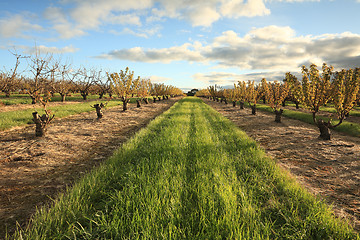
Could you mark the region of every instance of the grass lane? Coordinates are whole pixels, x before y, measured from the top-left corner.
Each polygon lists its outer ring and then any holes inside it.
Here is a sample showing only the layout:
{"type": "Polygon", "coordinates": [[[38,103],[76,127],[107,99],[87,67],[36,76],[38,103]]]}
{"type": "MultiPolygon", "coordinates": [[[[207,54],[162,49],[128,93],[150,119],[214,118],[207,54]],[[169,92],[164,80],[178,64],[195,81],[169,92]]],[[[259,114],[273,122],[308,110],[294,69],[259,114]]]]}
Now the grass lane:
{"type": "MultiPolygon", "coordinates": [[[[90,106],[98,103],[102,103],[107,104],[106,108],[122,105],[123,104],[121,100],[114,99],[108,102],[107,100],[101,100],[90,102],[86,102],[70,104],[46,107],[50,110],[55,114],[55,118],[61,118],[85,112],[96,111],[90,106]]],[[[23,110],[16,110],[12,111],[0,112],[0,131],[8,129],[15,126],[19,126],[27,124],[33,124],[32,117],[32,112],[37,111],[42,115],[44,112],[42,108],[38,105],[36,105],[32,108],[30,108],[23,110]]],[[[136,98],[131,98],[129,103],[136,103],[136,98]]],[[[93,116],[96,118],[96,115],[93,116]]]]}
{"type": "MultiPolygon", "coordinates": [[[[0,130],[5,130],[15,126],[19,126],[27,124],[33,124],[32,117],[32,112],[37,111],[41,116],[44,112],[43,109],[38,105],[33,107],[35,108],[31,108],[23,110],[0,112],[0,130]]],[[[106,103],[106,100],[99,100],[101,101],[70,104],[63,105],[53,106],[48,107],[47,109],[51,110],[54,115],[55,113],[55,118],[60,118],[85,112],[96,111],[90,106],[96,103],[106,103]]],[[[110,107],[117,106],[121,104],[121,100],[114,101],[114,100],[107,103],[107,108],[110,107]]],[[[93,116],[96,118],[96,115],[93,116]]]]}
{"type": "MultiPolygon", "coordinates": [[[[351,136],[360,137],[360,124],[344,120],[338,127],[331,129],[333,130],[351,135],[351,136]]],[[[315,125],[314,120],[313,122],[312,114],[299,111],[297,111],[285,109],[283,113],[283,116],[302,121],[311,124],[315,125]]],[[[263,104],[257,104],[256,106],[259,110],[273,113],[274,111],[272,108],[267,105],[263,104]]],[[[328,118],[320,116],[317,116],[317,118],[322,119],[327,122],[328,118]]],[[[335,119],[332,124],[336,124],[339,121],[335,119]]],[[[274,117],[275,119],[275,114],[274,117]]]]}
{"type": "Polygon", "coordinates": [[[302,188],[270,159],[265,154],[254,141],[249,138],[228,120],[197,98],[186,98],[181,100],[139,132],[113,155],[108,161],[79,182],[56,200],[53,207],[39,210],[27,231],[18,233],[14,238],[33,239],[360,239],[346,223],[334,218],[328,206],[316,199],[302,188]]]}

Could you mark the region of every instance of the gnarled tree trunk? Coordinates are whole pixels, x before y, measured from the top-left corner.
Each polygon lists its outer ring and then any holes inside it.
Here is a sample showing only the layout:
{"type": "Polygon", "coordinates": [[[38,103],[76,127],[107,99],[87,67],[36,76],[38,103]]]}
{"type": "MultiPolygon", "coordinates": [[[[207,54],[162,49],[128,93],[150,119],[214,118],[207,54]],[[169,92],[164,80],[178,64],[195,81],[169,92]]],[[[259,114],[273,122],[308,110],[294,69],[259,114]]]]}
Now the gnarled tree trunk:
{"type": "Polygon", "coordinates": [[[330,130],[330,124],[326,122],[325,122],[321,119],[320,118],[317,122],[317,125],[320,131],[320,135],[319,138],[325,140],[329,140],[331,139],[330,130]]]}
{"type": "Polygon", "coordinates": [[[236,107],[236,101],[233,101],[233,107],[236,107]]]}
{"type": "Polygon", "coordinates": [[[280,123],[281,123],[281,118],[283,111],[283,109],[278,110],[280,111],[276,110],[274,111],[275,113],[275,122],[280,123]]]}
{"type": "Polygon", "coordinates": [[[244,109],[244,104],[246,104],[242,101],[238,102],[240,103],[240,109],[244,109]]]}
{"type": "Polygon", "coordinates": [[[51,118],[50,115],[46,113],[41,116],[37,113],[39,112],[33,112],[32,115],[33,115],[33,119],[32,119],[36,126],[35,133],[36,136],[39,137],[45,136],[46,130],[47,130],[47,126],[51,121],[54,117],[54,114],[51,118]]]}
{"type": "Polygon", "coordinates": [[[251,108],[252,112],[252,115],[256,115],[256,104],[253,105],[249,104],[251,108]]]}
{"type": "Polygon", "coordinates": [[[94,106],[91,106],[96,109],[97,117],[98,120],[102,118],[103,116],[102,108],[105,106],[102,102],[101,104],[94,104],[94,106]]]}
{"type": "Polygon", "coordinates": [[[122,100],[123,102],[123,111],[125,111],[129,108],[127,108],[127,103],[131,100],[129,99],[125,99],[127,100],[122,100]]]}

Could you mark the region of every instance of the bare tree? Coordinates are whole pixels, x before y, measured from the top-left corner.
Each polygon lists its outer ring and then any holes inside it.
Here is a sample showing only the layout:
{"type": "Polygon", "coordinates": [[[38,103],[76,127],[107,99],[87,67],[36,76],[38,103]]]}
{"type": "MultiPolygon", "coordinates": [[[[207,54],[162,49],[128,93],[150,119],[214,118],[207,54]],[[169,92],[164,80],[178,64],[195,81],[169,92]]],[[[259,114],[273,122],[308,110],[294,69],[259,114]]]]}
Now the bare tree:
{"type": "Polygon", "coordinates": [[[87,97],[90,93],[92,85],[93,87],[94,82],[94,78],[96,75],[96,71],[94,70],[88,70],[84,67],[82,67],[77,71],[72,73],[73,76],[71,81],[74,85],[76,89],[81,95],[83,98],[83,100],[87,100],[87,97]]]}
{"type": "Polygon", "coordinates": [[[21,55],[16,53],[12,53],[15,57],[16,58],[16,62],[14,68],[9,70],[5,70],[1,73],[0,74],[0,91],[4,92],[6,97],[10,97],[11,92],[16,91],[19,87],[21,79],[18,76],[18,68],[20,64],[20,59],[25,57],[21,55]]]}
{"type": "Polygon", "coordinates": [[[30,79],[29,77],[25,83],[24,90],[28,93],[32,100],[32,104],[35,104],[39,98],[38,96],[44,93],[46,86],[47,81],[51,74],[51,73],[55,72],[59,65],[58,61],[53,61],[53,54],[46,54],[42,55],[39,49],[35,47],[35,53],[30,57],[30,61],[29,65],[30,71],[33,74],[34,78],[30,79]]]}
{"type": "Polygon", "coordinates": [[[61,64],[58,69],[58,73],[55,77],[52,84],[53,90],[55,93],[59,93],[61,97],[61,102],[64,102],[66,98],[67,95],[73,91],[74,91],[74,88],[72,83],[70,79],[68,79],[71,65],[67,64],[61,64]]]}

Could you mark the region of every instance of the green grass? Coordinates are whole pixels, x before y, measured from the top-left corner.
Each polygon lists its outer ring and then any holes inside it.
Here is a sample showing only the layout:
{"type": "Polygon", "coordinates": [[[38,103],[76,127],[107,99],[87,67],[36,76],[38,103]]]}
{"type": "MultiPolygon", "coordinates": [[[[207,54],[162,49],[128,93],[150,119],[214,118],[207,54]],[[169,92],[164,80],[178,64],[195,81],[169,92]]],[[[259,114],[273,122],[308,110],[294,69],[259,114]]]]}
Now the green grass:
{"type": "MultiPolygon", "coordinates": [[[[0,112],[0,131],[8,129],[15,126],[19,126],[27,124],[32,124],[32,113],[35,110],[42,114],[44,113],[43,109],[38,105],[34,108],[30,108],[25,110],[17,110],[4,112],[0,112]]],[[[51,107],[47,107],[55,114],[56,118],[60,118],[85,112],[94,111],[94,108],[91,108],[90,105],[102,102],[106,104],[107,100],[97,100],[99,101],[90,102],[78,103],[66,105],[62,105],[51,107]]],[[[119,105],[122,105],[122,102],[119,100],[112,100],[107,104],[107,108],[119,105]]],[[[136,103],[136,98],[131,98],[129,103],[136,103]]]]}
{"type": "MultiPolygon", "coordinates": [[[[7,99],[4,95],[0,95],[0,103],[2,103],[5,105],[25,104],[31,104],[32,101],[28,94],[13,94],[8,98],[7,99]]],[[[72,96],[67,96],[65,100],[66,101],[83,101],[83,99],[81,95],[77,93],[78,94],[72,94],[72,96]]],[[[50,101],[53,102],[59,102],[61,101],[61,97],[59,94],[55,94],[51,99],[50,101]]],[[[90,100],[94,100],[99,99],[99,95],[88,95],[87,99],[90,100]]]]}
{"type": "MultiPolygon", "coordinates": [[[[37,104],[36,107],[23,110],[10,111],[4,112],[0,112],[0,130],[5,130],[15,126],[19,126],[27,124],[32,123],[32,112],[37,111],[41,114],[44,113],[43,109],[37,104]]],[[[94,109],[89,106],[93,103],[87,102],[83,103],[80,103],[64,105],[60,105],[47,108],[53,112],[56,118],[60,118],[84,112],[94,111],[94,109]]],[[[110,101],[107,106],[108,107],[116,106],[123,103],[117,100],[118,101],[110,101]]],[[[104,100],[95,102],[99,103],[101,102],[105,103],[107,101],[104,100]]]]}
{"type": "MultiPolygon", "coordinates": [[[[359,124],[352,122],[343,121],[339,126],[333,129],[333,130],[345,133],[352,136],[359,137],[360,137],[360,124],[359,124]]],[[[290,118],[299,120],[310,124],[314,124],[312,116],[312,114],[299,111],[289,110],[285,109],[283,115],[290,118]]],[[[273,113],[273,109],[267,105],[261,104],[257,104],[257,109],[264,111],[271,112],[273,113]]],[[[325,119],[327,122],[328,118],[317,116],[317,118],[325,119]]],[[[335,124],[339,121],[333,121],[334,125],[335,124]]],[[[274,117],[275,119],[275,114],[274,117]]]]}
{"type": "Polygon", "coordinates": [[[296,183],[294,179],[276,165],[274,161],[265,155],[258,145],[228,120],[197,98],[184,98],[138,133],[101,166],[79,182],[56,200],[51,208],[43,208],[36,214],[27,231],[18,231],[14,237],[20,239],[359,239],[358,235],[345,223],[335,218],[327,205],[316,199],[296,183]]]}
{"type": "MultiPolygon", "coordinates": [[[[320,110],[323,111],[331,113],[336,113],[336,111],[333,104],[329,104],[325,107],[320,107],[320,110]]],[[[359,117],[360,115],[360,107],[356,106],[351,110],[350,115],[351,116],[355,116],[359,117]]],[[[286,101],[286,106],[290,106],[295,107],[296,105],[294,103],[286,101]]],[[[299,106],[300,108],[304,108],[303,107],[300,103],[299,106]]]]}

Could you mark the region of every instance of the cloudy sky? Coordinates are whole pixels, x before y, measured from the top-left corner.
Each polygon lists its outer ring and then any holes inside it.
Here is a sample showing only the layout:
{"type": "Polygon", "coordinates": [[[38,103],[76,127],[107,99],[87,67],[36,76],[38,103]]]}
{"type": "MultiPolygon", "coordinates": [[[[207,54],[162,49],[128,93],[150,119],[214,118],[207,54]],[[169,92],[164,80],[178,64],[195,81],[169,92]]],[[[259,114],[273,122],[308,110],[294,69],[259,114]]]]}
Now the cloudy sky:
{"type": "MultiPolygon", "coordinates": [[[[289,71],[294,73],[300,70],[300,66],[315,63],[319,66],[324,62],[332,65],[336,68],[347,68],[360,66],[360,0],[46,0],[1,0],[0,5],[0,69],[9,69],[15,64],[15,59],[11,52],[15,51],[24,55],[32,54],[35,44],[42,53],[52,53],[56,56],[60,55],[63,61],[71,62],[75,66],[84,66],[113,72],[129,67],[136,75],[182,88],[205,88],[211,84],[229,85],[238,80],[260,80],[263,76],[270,80],[282,80],[285,72],[289,71]]],[[[26,60],[23,60],[22,67],[26,66],[26,60]]]]}

